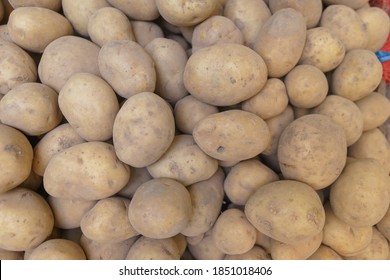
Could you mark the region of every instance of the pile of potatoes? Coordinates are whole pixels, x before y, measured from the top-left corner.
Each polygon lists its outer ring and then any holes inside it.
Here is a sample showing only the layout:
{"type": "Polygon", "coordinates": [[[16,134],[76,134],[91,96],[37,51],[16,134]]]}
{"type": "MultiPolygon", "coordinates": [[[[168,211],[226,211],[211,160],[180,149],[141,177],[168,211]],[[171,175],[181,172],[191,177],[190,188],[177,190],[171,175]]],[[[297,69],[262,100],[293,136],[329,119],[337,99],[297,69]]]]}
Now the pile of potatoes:
{"type": "Polygon", "coordinates": [[[291,259],[390,259],[390,144],[386,123],[390,115],[390,105],[382,75],[383,68],[375,54],[385,44],[390,28],[389,16],[379,8],[369,6],[368,0],[168,0],[1,0],[0,5],[0,173],[0,259],[103,259],[107,260],[180,259],[274,260],[291,259]]]}

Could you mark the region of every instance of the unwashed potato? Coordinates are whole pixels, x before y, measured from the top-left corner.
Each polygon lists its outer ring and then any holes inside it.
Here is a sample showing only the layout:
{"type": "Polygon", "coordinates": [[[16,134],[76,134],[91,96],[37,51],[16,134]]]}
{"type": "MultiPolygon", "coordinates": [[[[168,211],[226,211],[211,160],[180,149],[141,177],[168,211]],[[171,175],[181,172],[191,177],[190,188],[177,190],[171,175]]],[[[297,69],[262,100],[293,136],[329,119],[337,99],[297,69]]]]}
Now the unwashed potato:
{"type": "Polygon", "coordinates": [[[135,241],[135,242],[131,247],[125,259],[128,260],[180,260],[180,252],[176,242],[173,238],[155,239],[142,236],[135,241]]]}
{"type": "Polygon", "coordinates": [[[30,174],[33,157],[33,152],[32,147],[26,136],[16,129],[0,123],[0,159],[1,157],[0,166],[0,193],[6,192],[16,187],[28,178],[30,174]]]}
{"type": "Polygon", "coordinates": [[[360,8],[369,2],[369,0],[323,0],[324,3],[330,5],[334,5],[336,4],[343,5],[353,8],[351,9],[356,9],[360,8]]]}
{"type": "Polygon", "coordinates": [[[28,82],[35,82],[37,79],[37,67],[34,61],[30,55],[21,48],[13,43],[2,40],[0,40],[0,69],[3,69],[0,73],[0,94],[6,94],[10,90],[21,84],[28,82]]]}
{"type": "Polygon", "coordinates": [[[376,225],[377,229],[384,235],[389,242],[390,242],[390,206],[389,208],[384,216],[376,225]]]}
{"type": "Polygon", "coordinates": [[[209,230],[209,231],[205,233],[203,238],[199,242],[195,244],[190,244],[189,242],[188,247],[189,251],[195,259],[200,260],[223,260],[226,254],[221,251],[216,245],[213,238],[212,237],[212,230],[209,230]]]}
{"type": "Polygon", "coordinates": [[[1,99],[0,106],[0,118],[1,122],[8,125],[16,128],[28,135],[38,136],[50,131],[56,127],[62,120],[62,115],[58,103],[58,95],[51,87],[38,83],[24,83],[11,90],[1,99]]]}
{"type": "Polygon", "coordinates": [[[339,254],[329,247],[324,245],[322,245],[308,258],[306,259],[311,260],[341,260],[343,259],[339,254]]]}
{"type": "Polygon", "coordinates": [[[277,11],[263,24],[254,43],[253,49],[264,59],[268,70],[268,76],[271,77],[278,78],[285,75],[298,63],[305,45],[306,37],[306,25],[305,20],[301,13],[291,8],[286,8],[277,11]]]}
{"type": "Polygon", "coordinates": [[[363,130],[365,131],[373,129],[378,127],[382,125],[390,116],[390,100],[384,96],[376,92],[373,92],[367,96],[357,101],[356,100],[356,104],[360,110],[362,114],[363,120],[363,130]]]}
{"type": "Polygon", "coordinates": [[[113,6],[120,10],[124,13],[130,18],[134,20],[151,21],[157,19],[159,15],[156,4],[154,0],[139,1],[135,0],[106,0],[113,6]]]}
{"type": "Polygon", "coordinates": [[[123,197],[129,198],[133,197],[134,194],[138,187],[144,183],[152,179],[153,178],[148,171],[146,167],[142,168],[138,168],[130,167],[131,176],[130,179],[124,188],[123,188],[116,194],[123,197]]]}
{"type": "Polygon", "coordinates": [[[254,225],[256,229],[276,240],[284,243],[291,244],[302,242],[313,236],[318,234],[322,231],[325,221],[325,213],[320,198],[313,188],[308,185],[298,181],[286,180],[281,180],[266,184],[257,189],[255,193],[249,198],[245,206],[245,214],[250,223],[254,225]]]}
{"type": "Polygon", "coordinates": [[[45,190],[49,194],[55,197],[74,199],[97,200],[109,197],[116,193],[125,186],[130,177],[130,170],[127,165],[119,161],[115,153],[113,145],[102,142],[87,142],[73,146],[54,155],[49,162],[45,170],[43,178],[45,190]]]}
{"type": "Polygon", "coordinates": [[[143,21],[131,21],[133,32],[137,42],[143,47],[144,47],[155,38],[163,38],[164,34],[160,26],[153,22],[143,21]]]}
{"type": "Polygon", "coordinates": [[[85,254],[82,248],[76,243],[72,241],[64,239],[53,239],[46,241],[41,244],[37,247],[32,250],[26,259],[29,260],[85,260],[86,258],[85,254]]]}
{"type": "Polygon", "coordinates": [[[35,247],[42,243],[51,233],[54,225],[54,220],[52,212],[46,201],[38,194],[30,190],[22,188],[18,188],[1,194],[0,195],[0,225],[1,229],[0,234],[0,248],[5,250],[14,251],[24,251],[35,247]]]}
{"type": "Polygon", "coordinates": [[[242,254],[235,254],[225,255],[224,260],[270,260],[271,258],[270,256],[262,247],[254,245],[251,250],[242,254]]]}
{"type": "Polygon", "coordinates": [[[7,251],[9,250],[0,249],[0,260],[23,260],[24,258],[24,252],[22,251],[7,251]]]}
{"type": "Polygon", "coordinates": [[[24,7],[40,7],[50,9],[55,11],[59,11],[61,8],[61,0],[8,0],[8,1],[12,6],[13,8],[24,7]]]}

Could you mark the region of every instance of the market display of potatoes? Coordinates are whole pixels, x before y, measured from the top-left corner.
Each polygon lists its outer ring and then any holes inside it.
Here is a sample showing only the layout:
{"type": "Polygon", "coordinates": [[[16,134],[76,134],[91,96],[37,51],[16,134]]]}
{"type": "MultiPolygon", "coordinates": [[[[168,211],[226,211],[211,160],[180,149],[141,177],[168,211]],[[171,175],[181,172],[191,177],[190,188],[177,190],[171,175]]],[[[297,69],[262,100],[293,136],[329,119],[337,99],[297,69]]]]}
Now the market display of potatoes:
{"type": "Polygon", "coordinates": [[[0,0],[0,260],[389,260],[390,255],[390,85],[386,84],[383,66],[376,53],[385,46],[390,30],[390,17],[381,7],[371,6],[369,0],[89,0],[0,0]]]}

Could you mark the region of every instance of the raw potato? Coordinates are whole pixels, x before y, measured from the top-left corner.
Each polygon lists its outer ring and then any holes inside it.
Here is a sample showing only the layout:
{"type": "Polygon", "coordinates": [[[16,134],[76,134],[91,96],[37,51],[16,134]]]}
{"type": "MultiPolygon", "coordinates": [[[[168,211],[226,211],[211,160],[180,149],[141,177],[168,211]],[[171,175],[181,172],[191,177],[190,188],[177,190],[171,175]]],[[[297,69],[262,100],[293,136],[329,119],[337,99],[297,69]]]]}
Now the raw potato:
{"type": "Polygon", "coordinates": [[[323,0],[324,3],[329,5],[333,5],[338,4],[347,6],[352,8],[353,9],[357,9],[362,7],[370,1],[368,0],[323,0]]]}
{"type": "Polygon", "coordinates": [[[50,9],[55,11],[59,11],[61,8],[61,0],[8,0],[8,1],[12,6],[14,8],[22,7],[27,6],[36,7],[40,7],[50,9]]]}
{"type": "Polygon", "coordinates": [[[146,237],[142,235],[131,247],[125,259],[128,260],[180,260],[180,253],[176,243],[173,238],[156,239],[146,237]]]}
{"type": "Polygon", "coordinates": [[[16,87],[21,84],[28,82],[35,82],[37,79],[37,67],[34,61],[30,55],[17,45],[13,43],[2,40],[0,40],[0,69],[3,69],[0,73],[0,94],[6,94],[10,90],[16,87]]]}
{"type": "Polygon", "coordinates": [[[88,141],[105,141],[112,138],[114,121],[119,110],[119,105],[117,97],[112,88],[101,78],[95,75],[88,73],[78,73],[71,76],[67,82],[63,86],[59,93],[58,100],[59,106],[64,116],[70,124],[82,138],[88,141]]]}
{"type": "Polygon", "coordinates": [[[116,153],[120,160],[134,167],[145,167],[157,161],[168,149],[174,139],[175,131],[175,125],[172,110],[168,103],[156,94],[149,92],[144,92],[128,98],[119,111],[114,122],[113,133],[113,140],[116,153]]]}
{"type": "Polygon", "coordinates": [[[390,206],[389,208],[384,216],[379,223],[376,224],[377,229],[386,237],[389,242],[390,242],[390,206]]]}
{"type": "Polygon", "coordinates": [[[11,90],[1,99],[0,106],[0,118],[1,122],[18,129],[28,135],[38,136],[46,133],[55,128],[62,121],[62,115],[58,103],[58,94],[51,88],[43,84],[37,83],[24,83],[11,90]]]}
{"type": "Polygon", "coordinates": [[[38,71],[41,82],[53,88],[56,92],[60,92],[61,88],[72,75],[76,73],[83,72],[94,74],[100,76],[98,64],[98,59],[99,47],[93,43],[80,37],[72,36],[63,36],[63,37],[56,39],[47,46],[44,51],[38,67],[38,71]]]}
{"type": "Polygon", "coordinates": [[[305,20],[301,13],[291,8],[286,8],[277,11],[266,21],[260,30],[254,44],[253,48],[265,61],[268,71],[268,77],[278,78],[285,75],[298,63],[305,45],[306,35],[306,25],[305,20]]]}
{"type": "Polygon", "coordinates": [[[270,139],[270,132],[264,120],[252,113],[239,110],[229,110],[223,112],[210,115],[198,122],[193,131],[194,140],[205,153],[216,159],[226,161],[238,161],[252,158],[261,153],[268,146],[270,139]]]}
{"type": "Polygon", "coordinates": [[[142,168],[138,168],[130,167],[131,177],[125,187],[120,190],[117,194],[120,196],[128,198],[134,197],[133,196],[138,187],[144,183],[152,179],[153,178],[148,171],[146,167],[142,168]]]}
{"type": "Polygon", "coordinates": [[[1,157],[0,166],[0,194],[8,191],[16,187],[28,178],[30,174],[33,157],[33,152],[32,147],[26,136],[16,129],[0,123],[0,159],[1,157]]]}
{"type": "Polygon", "coordinates": [[[382,78],[382,73],[383,69],[381,64],[374,53],[368,50],[362,49],[355,49],[348,52],[340,65],[335,70],[332,74],[331,79],[330,87],[333,94],[339,95],[354,101],[361,99],[374,91],[378,86],[382,78]]]}
{"type": "Polygon", "coordinates": [[[132,26],[134,35],[135,35],[136,41],[143,47],[144,47],[155,38],[163,38],[164,36],[163,32],[160,26],[153,22],[141,21],[131,21],[132,26]]]}
{"type": "Polygon", "coordinates": [[[205,234],[202,240],[196,244],[190,244],[188,245],[188,249],[195,259],[200,260],[223,260],[226,254],[221,251],[217,248],[213,238],[212,237],[212,230],[211,230],[206,233],[205,234]]]}
{"type": "Polygon", "coordinates": [[[390,197],[388,173],[380,163],[380,162],[374,159],[359,159],[352,162],[348,163],[341,174],[331,187],[330,192],[330,203],[335,215],[340,219],[352,226],[359,227],[373,226],[379,222],[385,215],[390,203],[390,197]]]}
{"type": "Polygon", "coordinates": [[[311,186],[316,190],[324,188],[333,183],[339,176],[346,162],[347,148],[346,137],[342,127],[332,121],[329,117],[318,114],[311,114],[298,118],[287,126],[280,137],[278,147],[278,161],[284,178],[301,181],[311,186]]]}
{"type": "Polygon", "coordinates": [[[0,249],[0,260],[23,260],[24,258],[24,252],[22,251],[10,251],[2,249],[0,249]]]}
{"type": "Polygon", "coordinates": [[[0,194],[0,218],[0,246],[1,249],[12,251],[24,251],[35,247],[42,243],[51,233],[54,225],[54,220],[52,212],[49,206],[41,196],[30,190],[22,188],[18,188],[4,193],[0,194]]]}
{"type": "Polygon", "coordinates": [[[339,254],[329,247],[324,245],[322,245],[308,258],[306,259],[311,260],[341,260],[343,259],[339,254]]]}
{"type": "Polygon", "coordinates": [[[98,62],[101,75],[111,86],[117,94],[125,98],[128,98],[139,93],[148,91],[152,92],[155,90],[156,82],[156,73],[153,60],[147,52],[138,43],[127,40],[120,41],[112,41],[104,44],[99,53],[98,62]]]}
{"type": "Polygon", "coordinates": [[[115,8],[109,7],[103,7],[93,13],[88,22],[88,34],[92,41],[101,47],[106,43],[111,41],[128,40],[135,41],[135,37],[133,33],[132,26],[130,21],[123,12],[115,8]]]}
{"type": "Polygon", "coordinates": [[[87,142],[73,146],[54,155],[49,162],[44,173],[44,186],[47,193],[55,197],[73,199],[96,200],[106,198],[113,195],[125,186],[130,177],[130,171],[128,166],[118,160],[112,145],[104,142],[87,142]]]}
{"type": "Polygon", "coordinates": [[[87,212],[83,216],[80,223],[80,227],[84,235],[89,239],[100,242],[110,242],[114,243],[121,242],[138,235],[138,233],[130,223],[127,215],[130,201],[129,199],[114,196],[100,200],[87,212]]]}
{"type": "Polygon", "coordinates": [[[156,4],[154,0],[142,0],[144,1],[136,0],[106,0],[113,6],[120,10],[124,13],[130,18],[136,20],[151,21],[157,19],[159,15],[156,4]]]}
{"type": "Polygon", "coordinates": [[[271,260],[270,256],[269,255],[262,247],[258,246],[253,246],[252,249],[245,253],[241,254],[237,254],[225,255],[224,260],[271,260]]]}
{"type": "Polygon", "coordinates": [[[5,24],[1,25],[0,26],[0,40],[9,42],[13,43],[12,39],[11,39],[9,34],[7,25],[5,24]]]}
{"type": "Polygon", "coordinates": [[[271,245],[273,239],[267,235],[257,230],[256,242],[256,246],[257,245],[265,249],[267,253],[270,253],[271,245]]]}
{"type": "Polygon", "coordinates": [[[261,187],[250,197],[245,206],[245,214],[248,219],[258,230],[276,240],[284,243],[291,244],[302,242],[313,236],[318,234],[322,231],[325,221],[325,212],[318,194],[308,185],[301,182],[289,180],[282,180],[266,184],[261,187]]]}
{"type": "Polygon", "coordinates": [[[237,104],[257,94],[263,87],[267,80],[267,68],[262,57],[248,47],[242,45],[229,43],[223,43],[200,49],[190,56],[186,65],[183,78],[185,87],[193,96],[201,101],[212,105],[221,106],[227,106],[237,104]]]}
{"type": "Polygon", "coordinates": [[[37,53],[42,53],[49,43],[60,37],[73,34],[73,29],[71,23],[62,15],[52,10],[38,7],[20,7],[12,11],[9,17],[8,23],[7,23],[9,34],[14,43],[26,50],[37,53]]]}
{"type": "Polygon", "coordinates": [[[272,78],[267,80],[266,84],[264,86],[257,94],[241,103],[241,108],[245,111],[253,113],[259,116],[265,120],[276,116],[282,113],[286,108],[289,102],[285,84],[282,80],[276,78],[272,78]]]}
{"type": "Polygon", "coordinates": [[[390,116],[390,100],[384,96],[376,92],[373,92],[367,96],[357,101],[356,100],[356,104],[360,110],[363,118],[363,130],[365,131],[373,129],[378,127],[382,125],[390,116]]]}
{"type": "Polygon", "coordinates": [[[72,241],[64,239],[52,239],[47,241],[46,241],[41,244],[37,247],[32,250],[27,259],[28,260],[86,260],[85,254],[81,247],[76,243],[72,241]]]}
{"type": "Polygon", "coordinates": [[[166,178],[161,178],[157,179],[153,179],[141,185],[134,194],[129,206],[128,215],[130,222],[134,229],[144,236],[147,237],[160,239],[172,237],[179,233],[188,225],[192,212],[191,198],[187,189],[180,183],[174,180],[166,178]]]}

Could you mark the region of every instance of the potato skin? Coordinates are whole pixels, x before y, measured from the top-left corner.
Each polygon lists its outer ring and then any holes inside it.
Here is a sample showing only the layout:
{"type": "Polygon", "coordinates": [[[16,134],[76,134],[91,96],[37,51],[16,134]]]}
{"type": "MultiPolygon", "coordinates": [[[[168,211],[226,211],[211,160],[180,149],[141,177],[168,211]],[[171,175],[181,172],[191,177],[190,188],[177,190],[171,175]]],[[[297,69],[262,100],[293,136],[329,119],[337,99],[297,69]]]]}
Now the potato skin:
{"type": "Polygon", "coordinates": [[[149,238],[144,236],[140,236],[131,247],[125,259],[128,260],[179,260],[180,256],[179,249],[174,239],[172,238],[157,239],[149,238]]]}
{"type": "Polygon", "coordinates": [[[324,3],[330,5],[344,5],[349,7],[353,9],[357,9],[362,7],[363,6],[368,3],[368,0],[323,0],[324,3]]]}
{"type": "Polygon", "coordinates": [[[343,260],[343,259],[339,254],[329,247],[324,245],[322,245],[306,260],[343,260]]]}
{"type": "Polygon", "coordinates": [[[44,242],[37,247],[32,250],[27,259],[30,260],[86,260],[85,254],[82,248],[76,243],[72,241],[65,239],[52,239],[44,242]]]}
{"type": "Polygon", "coordinates": [[[107,0],[108,3],[120,10],[124,13],[131,19],[136,20],[149,21],[153,21],[159,17],[159,13],[156,4],[154,0],[139,1],[129,0],[107,0]]]}
{"type": "Polygon", "coordinates": [[[373,92],[367,96],[357,101],[356,100],[356,104],[360,110],[362,114],[363,120],[363,130],[365,131],[373,129],[378,127],[382,125],[390,116],[390,100],[384,96],[377,92],[373,92]]]}
{"type": "Polygon", "coordinates": [[[251,250],[242,254],[231,254],[225,255],[224,260],[271,260],[271,258],[270,256],[262,247],[254,245],[251,250]]]}
{"type": "Polygon", "coordinates": [[[136,40],[136,42],[140,44],[143,48],[144,47],[155,38],[163,38],[164,34],[160,26],[153,22],[143,21],[137,21],[133,20],[131,22],[136,40]]]}

